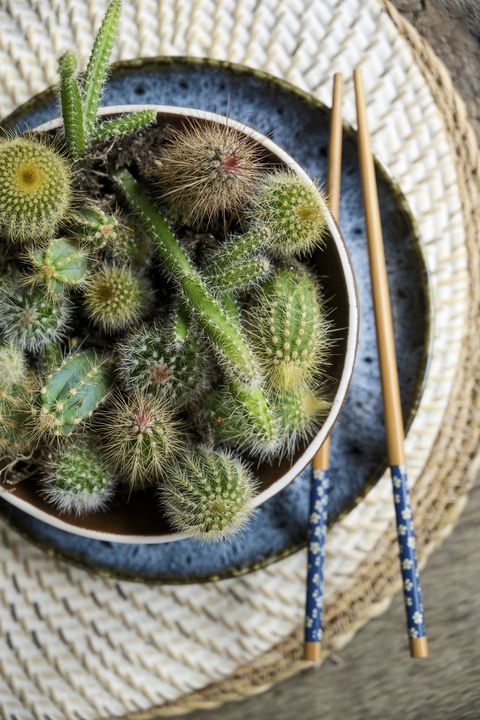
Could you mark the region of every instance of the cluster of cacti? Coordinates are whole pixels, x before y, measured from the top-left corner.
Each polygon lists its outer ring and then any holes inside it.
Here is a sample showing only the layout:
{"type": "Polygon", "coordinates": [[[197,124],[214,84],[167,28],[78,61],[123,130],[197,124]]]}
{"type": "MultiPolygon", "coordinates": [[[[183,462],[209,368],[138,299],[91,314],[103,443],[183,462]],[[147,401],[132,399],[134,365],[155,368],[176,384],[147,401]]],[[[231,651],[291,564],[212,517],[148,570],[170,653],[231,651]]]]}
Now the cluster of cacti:
{"type": "Polygon", "coordinates": [[[150,110],[98,123],[97,114],[120,13],[120,0],[112,0],[98,34],[86,72],[77,78],[77,61],[71,52],[59,60],[63,130],[0,141],[0,230],[11,251],[0,281],[0,448],[4,466],[27,461],[40,469],[40,493],[61,512],[77,514],[108,509],[112,502],[128,502],[131,494],[156,488],[162,510],[175,530],[208,539],[225,536],[246,523],[257,485],[248,463],[290,456],[316,431],[329,406],[322,389],[331,343],[329,321],[317,280],[300,258],[323,244],[326,203],[316,186],[283,166],[272,169],[251,137],[229,125],[203,120],[164,127],[150,110]],[[141,158],[119,164],[118,157],[129,157],[123,135],[151,124],[163,143],[151,142],[141,158]],[[114,162],[106,162],[109,151],[121,149],[114,162]],[[109,139],[102,156],[95,144],[109,139]],[[91,166],[97,185],[87,184],[91,166]],[[66,155],[56,149],[66,139],[66,155]]]}

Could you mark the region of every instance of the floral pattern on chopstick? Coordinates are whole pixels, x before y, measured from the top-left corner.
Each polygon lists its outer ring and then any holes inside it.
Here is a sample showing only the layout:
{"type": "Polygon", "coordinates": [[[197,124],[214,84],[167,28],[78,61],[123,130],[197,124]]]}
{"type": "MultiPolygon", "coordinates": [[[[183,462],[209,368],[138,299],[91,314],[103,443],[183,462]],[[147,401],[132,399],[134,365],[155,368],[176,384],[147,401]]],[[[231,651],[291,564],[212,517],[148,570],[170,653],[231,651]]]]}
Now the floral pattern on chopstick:
{"type": "Polygon", "coordinates": [[[318,642],[322,639],[323,627],[322,623],[323,613],[323,591],[324,563],[328,510],[328,500],[330,485],[330,470],[315,470],[313,474],[311,486],[309,526],[308,532],[307,587],[305,623],[305,642],[318,642]]]}

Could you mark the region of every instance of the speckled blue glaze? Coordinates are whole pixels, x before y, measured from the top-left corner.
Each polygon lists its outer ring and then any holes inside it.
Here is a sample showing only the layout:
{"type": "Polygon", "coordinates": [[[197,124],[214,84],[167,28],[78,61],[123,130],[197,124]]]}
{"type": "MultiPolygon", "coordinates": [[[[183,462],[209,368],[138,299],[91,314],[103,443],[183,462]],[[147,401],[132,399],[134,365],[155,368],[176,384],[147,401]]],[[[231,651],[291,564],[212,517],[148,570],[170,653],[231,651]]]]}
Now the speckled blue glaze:
{"type": "MultiPolygon", "coordinates": [[[[219,64],[196,64],[178,59],[170,63],[152,63],[111,74],[104,97],[104,104],[151,103],[190,106],[225,114],[251,125],[269,136],[292,155],[312,177],[325,181],[329,114],[320,106],[293,90],[257,75],[219,64]]],[[[2,508],[27,534],[81,563],[132,578],[181,581],[228,575],[267,562],[306,542],[311,469],[307,469],[287,488],[260,508],[248,528],[232,540],[206,546],[196,541],[187,540],[169,544],[135,546],[90,540],[57,530],[3,503],[2,508]]],[[[349,135],[344,138],[340,224],[350,252],[358,284],[361,311],[360,334],[356,366],[346,404],[332,435],[331,452],[332,484],[329,501],[330,523],[352,505],[385,466],[385,440],[368,265],[356,147],[349,135]]],[[[388,181],[378,178],[395,332],[404,415],[411,411],[424,370],[424,353],[427,340],[425,282],[418,249],[410,222],[399,205],[399,197],[388,181]]],[[[45,106],[25,110],[17,119],[18,129],[33,127],[58,115],[55,103],[50,100],[45,106]]]]}

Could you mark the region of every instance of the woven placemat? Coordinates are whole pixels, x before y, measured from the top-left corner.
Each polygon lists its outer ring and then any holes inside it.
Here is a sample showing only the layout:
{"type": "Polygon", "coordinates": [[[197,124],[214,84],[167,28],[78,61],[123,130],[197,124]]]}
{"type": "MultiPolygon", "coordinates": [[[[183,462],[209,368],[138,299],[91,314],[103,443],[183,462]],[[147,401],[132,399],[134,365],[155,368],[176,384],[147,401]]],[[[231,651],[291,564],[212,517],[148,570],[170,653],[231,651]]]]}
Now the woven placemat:
{"type": "MultiPolygon", "coordinates": [[[[468,468],[479,439],[479,403],[473,374],[479,363],[478,283],[478,148],[461,102],[445,69],[411,27],[388,5],[376,0],[252,0],[125,0],[120,47],[120,57],[172,54],[213,56],[258,67],[291,81],[328,102],[333,72],[340,71],[348,78],[356,62],[364,63],[373,143],[377,155],[404,192],[417,221],[431,278],[435,316],[430,367],[422,399],[406,443],[421,564],[450,530],[465,501],[470,482],[468,468]]],[[[115,581],[90,574],[43,554],[0,520],[0,712],[8,720],[139,718],[178,714],[197,707],[209,707],[264,690],[277,680],[300,669],[305,567],[304,551],[245,577],[203,586],[159,587],[115,581]]],[[[389,481],[386,476],[328,535],[325,652],[343,646],[363,623],[383,610],[400,584],[389,481]]],[[[104,11],[105,3],[69,0],[4,0],[0,9],[0,98],[3,115],[55,80],[55,56],[75,45],[84,59],[88,55],[92,35],[104,11]]],[[[354,125],[353,90],[346,82],[345,118],[354,125]]]]}

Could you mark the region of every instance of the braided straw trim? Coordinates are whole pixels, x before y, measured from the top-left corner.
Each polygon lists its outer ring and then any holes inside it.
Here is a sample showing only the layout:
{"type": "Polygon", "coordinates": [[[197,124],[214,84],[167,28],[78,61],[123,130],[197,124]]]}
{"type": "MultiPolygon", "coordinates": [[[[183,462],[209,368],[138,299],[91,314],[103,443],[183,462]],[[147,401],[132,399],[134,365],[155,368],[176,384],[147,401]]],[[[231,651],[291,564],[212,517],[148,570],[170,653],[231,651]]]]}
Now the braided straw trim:
{"type": "MultiPolygon", "coordinates": [[[[479,230],[478,199],[480,188],[480,152],[474,131],[468,120],[465,104],[456,91],[448,71],[429,45],[388,0],[382,0],[383,5],[400,33],[409,43],[425,79],[441,112],[455,153],[465,227],[470,276],[469,286],[470,302],[468,330],[461,354],[461,370],[457,375],[443,423],[447,431],[440,431],[432,449],[428,465],[413,489],[412,500],[416,524],[417,546],[420,566],[424,567],[429,556],[451,532],[466,503],[466,499],[478,468],[478,462],[472,462],[477,452],[480,439],[480,404],[477,381],[471,370],[480,366],[480,345],[478,341],[478,313],[480,302],[477,243],[479,230]]],[[[401,578],[398,569],[398,552],[395,529],[390,528],[385,538],[356,571],[355,585],[346,592],[336,592],[325,607],[325,633],[322,641],[323,659],[333,650],[343,648],[361,627],[387,609],[393,596],[401,587],[401,578]]],[[[147,711],[123,716],[121,720],[151,720],[155,717],[169,717],[199,709],[213,709],[227,702],[236,701],[265,692],[278,682],[301,671],[306,665],[302,658],[303,625],[299,625],[290,636],[250,663],[237,669],[234,674],[182,699],[147,711]]]]}

